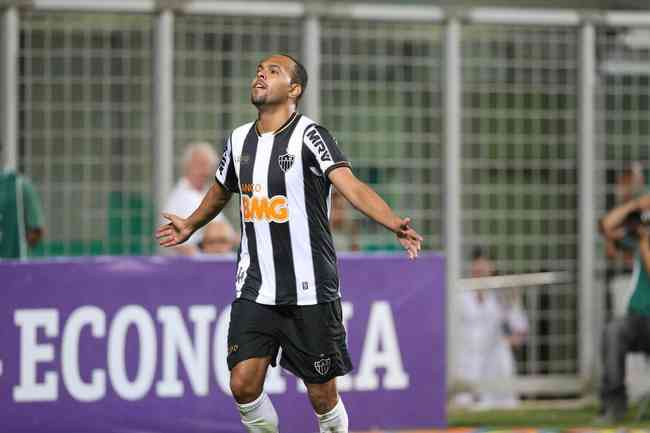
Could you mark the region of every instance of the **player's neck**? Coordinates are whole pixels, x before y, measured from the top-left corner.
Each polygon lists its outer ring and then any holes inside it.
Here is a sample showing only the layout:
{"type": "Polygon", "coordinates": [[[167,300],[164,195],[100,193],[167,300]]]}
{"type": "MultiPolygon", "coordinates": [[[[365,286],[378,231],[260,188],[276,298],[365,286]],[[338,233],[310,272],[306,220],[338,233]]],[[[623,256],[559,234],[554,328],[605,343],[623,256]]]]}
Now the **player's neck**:
{"type": "Polygon", "coordinates": [[[295,105],[291,104],[288,104],[279,106],[259,108],[258,111],[258,118],[256,124],[256,129],[259,134],[263,134],[276,131],[284,125],[285,125],[289,118],[295,113],[296,109],[295,105]]]}

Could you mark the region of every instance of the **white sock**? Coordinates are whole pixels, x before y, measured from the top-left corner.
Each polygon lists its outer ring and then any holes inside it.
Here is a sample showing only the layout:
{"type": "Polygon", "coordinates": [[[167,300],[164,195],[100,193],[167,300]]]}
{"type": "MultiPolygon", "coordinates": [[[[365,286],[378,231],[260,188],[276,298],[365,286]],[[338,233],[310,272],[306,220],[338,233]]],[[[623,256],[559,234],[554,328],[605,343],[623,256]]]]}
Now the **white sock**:
{"type": "Polygon", "coordinates": [[[330,411],[322,415],[317,414],[318,419],[319,421],[320,433],[349,433],[349,424],[348,415],[340,395],[336,406],[330,411]]]}
{"type": "Polygon", "coordinates": [[[263,392],[255,401],[243,404],[237,404],[241,417],[242,422],[249,433],[279,433],[278,426],[279,422],[277,413],[270,399],[267,394],[263,392]]]}

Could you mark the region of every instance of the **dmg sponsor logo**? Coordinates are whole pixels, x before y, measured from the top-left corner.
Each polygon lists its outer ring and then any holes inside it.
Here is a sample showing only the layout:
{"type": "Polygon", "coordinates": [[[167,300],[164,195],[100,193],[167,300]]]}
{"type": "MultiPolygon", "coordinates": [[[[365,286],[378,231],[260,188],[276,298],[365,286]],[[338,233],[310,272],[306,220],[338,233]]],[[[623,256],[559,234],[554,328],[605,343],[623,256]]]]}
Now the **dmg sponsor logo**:
{"type": "Polygon", "coordinates": [[[332,161],[331,156],[321,136],[320,136],[314,127],[310,132],[307,133],[307,137],[315,148],[318,154],[321,161],[332,161]]]}
{"type": "Polygon", "coordinates": [[[288,201],[285,196],[278,195],[271,198],[260,196],[254,196],[250,197],[246,195],[242,195],[242,211],[245,222],[267,221],[269,222],[284,223],[288,221],[289,217],[288,201]]]}

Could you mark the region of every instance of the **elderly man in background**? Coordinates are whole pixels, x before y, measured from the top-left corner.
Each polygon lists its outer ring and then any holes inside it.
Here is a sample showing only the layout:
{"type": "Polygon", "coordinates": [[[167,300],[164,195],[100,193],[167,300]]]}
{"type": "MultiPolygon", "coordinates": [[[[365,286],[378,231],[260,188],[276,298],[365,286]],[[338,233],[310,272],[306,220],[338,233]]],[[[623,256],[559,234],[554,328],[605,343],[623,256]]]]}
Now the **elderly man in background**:
{"type": "MultiPolygon", "coordinates": [[[[200,204],[205,194],[212,184],[216,170],[217,154],[210,144],[205,142],[196,142],[187,145],[183,156],[183,177],[179,179],[171,193],[164,207],[164,212],[178,215],[184,217],[188,217],[200,204]]],[[[173,248],[172,253],[180,255],[194,255],[200,252],[199,246],[205,233],[205,227],[195,232],[186,243],[173,248]]],[[[227,222],[224,216],[220,213],[213,222],[227,222]]]]}

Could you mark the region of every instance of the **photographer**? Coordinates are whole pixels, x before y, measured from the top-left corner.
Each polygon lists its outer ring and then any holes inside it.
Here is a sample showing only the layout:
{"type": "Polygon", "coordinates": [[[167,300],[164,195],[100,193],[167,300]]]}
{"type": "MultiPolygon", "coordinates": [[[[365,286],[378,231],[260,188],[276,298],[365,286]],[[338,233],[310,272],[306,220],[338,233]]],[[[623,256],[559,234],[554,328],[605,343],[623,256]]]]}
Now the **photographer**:
{"type": "Polygon", "coordinates": [[[626,354],[632,352],[642,352],[650,354],[650,221],[650,193],[637,199],[629,201],[609,211],[600,222],[600,229],[604,236],[615,244],[618,249],[635,251],[633,279],[634,291],[629,303],[626,317],[611,321],[606,327],[603,338],[603,373],[601,387],[601,396],[603,415],[600,421],[609,424],[619,422],[624,418],[627,408],[627,396],[625,384],[625,364],[626,354]]]}

